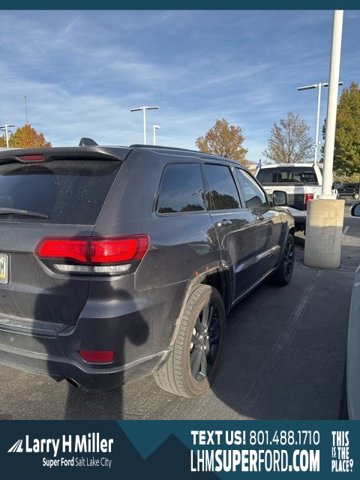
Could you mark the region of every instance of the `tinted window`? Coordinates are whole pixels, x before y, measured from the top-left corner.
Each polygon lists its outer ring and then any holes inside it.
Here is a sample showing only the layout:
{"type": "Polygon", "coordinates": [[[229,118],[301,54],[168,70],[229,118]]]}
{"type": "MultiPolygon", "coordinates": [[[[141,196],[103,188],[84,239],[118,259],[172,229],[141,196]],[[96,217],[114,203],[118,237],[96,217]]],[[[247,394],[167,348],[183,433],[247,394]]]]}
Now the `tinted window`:
{"type": "Polygon", "coordinates": [[[312,168],[304,167],[290,167],[283,167],[265,168],[260,170],[257,175],[257,179],[260,183],[265,184],[290,183],[295,183],[318,184],[315,172],[312,168]]]}
{"type": "Polygon", "coordinates": [[[259,187],[252,177],[246,172],[239,169],[235,169],[236,175],[241,189],[244,197],[246,207],[251,209],[254,208],[258,208],[267,205],[267,200],[265,195],[263,191],[259,187]]]}
{"type": "MultiPolygon", "coordinates": [[[[113,161],[98,160],[66,160],[62,161],[58,160],[40,164],[25,164],[13,163],[0,165],[0,208],[9,208],[22,209],[44,214],[48,216],[47,222],[70,224],[94,224],[121,163],[113,161]]],[[[16,221],[39,221],[39,219],[17,216],[16,221]]]]}
{"type": "Polygon", "coordinates": [[[227,166],[205,164],[205,175],[207,180],[208,190],[207,195],[208,199],[209,209],[216,210],[235,209],[240,207],[240,202],[236,186],[230,170],[227,166]]]}
{"type": "Polygon", "coordinates": [[[200,164],[174,164],[168,165],[165,169],[162,180],[157,205],[157,212],[162,214],[171,213],[201,211],[205,209],[203,195],[203,185],[200,164]]]}

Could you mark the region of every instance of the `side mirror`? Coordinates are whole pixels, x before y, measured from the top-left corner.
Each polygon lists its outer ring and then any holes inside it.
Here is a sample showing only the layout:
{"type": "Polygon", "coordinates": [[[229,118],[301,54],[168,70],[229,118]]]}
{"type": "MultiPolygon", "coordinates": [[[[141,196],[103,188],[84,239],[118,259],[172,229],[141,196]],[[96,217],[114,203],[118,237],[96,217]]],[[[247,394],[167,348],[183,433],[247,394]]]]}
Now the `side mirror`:
{"type": "Polygon", "coordinates": [[[360,217],[360,203],[357,203],[353,205],[351,211],[351,215],[356,217],[360,217]]]}
{"type": "Polygon", "coordinates": [[[273,192],[272,197],[273,205],[276,206],[284,206],[288,204],[287,193],[284,191],[276,190],[274,191],[273,192]]]}

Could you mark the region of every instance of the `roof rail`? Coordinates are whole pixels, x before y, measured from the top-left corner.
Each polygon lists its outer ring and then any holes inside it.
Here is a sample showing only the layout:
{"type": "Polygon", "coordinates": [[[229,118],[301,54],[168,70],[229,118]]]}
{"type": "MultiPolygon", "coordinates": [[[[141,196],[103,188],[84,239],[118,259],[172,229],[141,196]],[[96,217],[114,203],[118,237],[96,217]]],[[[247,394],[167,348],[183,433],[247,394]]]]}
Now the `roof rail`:
{"type": "Polygon", "coordinates": [[[93,139],[85,137],[81,138],[81,139],[79,143],[79,146],[96,146],[98,145],[93,139]]]}
{"type": "Polygon", "coordinates": [[[195,150],[177,147],[169,146],[152,145],[146,144],[133,144],[128,147],[130,148],[140,148],[149,149],[170,150],[174,150],[191,152],[196,153],[202,153],[198,150],[195,150]]]}

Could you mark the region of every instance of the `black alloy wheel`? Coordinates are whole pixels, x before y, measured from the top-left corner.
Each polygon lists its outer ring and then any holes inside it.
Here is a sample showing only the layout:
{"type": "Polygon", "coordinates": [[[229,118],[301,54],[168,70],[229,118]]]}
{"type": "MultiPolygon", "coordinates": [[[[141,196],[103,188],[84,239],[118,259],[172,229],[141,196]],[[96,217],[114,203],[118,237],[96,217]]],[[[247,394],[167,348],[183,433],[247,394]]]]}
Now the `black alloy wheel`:
{"type": "Polygon", "coordinates": [[[288,284],[291,280],[295,262],[295,245],[294,238],[292,234],[288,234],[283,254],[278,267],[272,275],[271,279],[273,283],[280,286],[284,286],[288,284]]]}
{"type": "Polygon", "coordinates": [[[201,381],[209,375],[216,361],[216,358],[219,351],[221,331],[220,313],[216,303],[210,303],[203,308],[197,317],[193,331],[190,348],[190,365],[193,378],[197,381],[201,381]]]}

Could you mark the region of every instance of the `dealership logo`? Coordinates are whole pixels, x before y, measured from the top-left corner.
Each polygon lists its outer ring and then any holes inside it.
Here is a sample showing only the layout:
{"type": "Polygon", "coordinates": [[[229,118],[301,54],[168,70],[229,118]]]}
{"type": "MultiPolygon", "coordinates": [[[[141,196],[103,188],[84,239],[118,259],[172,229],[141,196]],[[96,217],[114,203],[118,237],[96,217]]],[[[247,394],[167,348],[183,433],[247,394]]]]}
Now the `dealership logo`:
{"type": "Polygon", "coordinates": [[[111,456],[114,445],[114,438],[103,438],[98,431],[84,434],[66,434],[56,437],[41,438],[28,434],[16,441],[7,451],[9,453],[33,454],[37,455],[42,467],[50,469],[57,468],[75,467],[92,468],[112,468],[112,460],[111,456]]]}
{"type": "Polygon", "coordinates": [[[23,446],[23,441],[24,440],[20,439],[15,442],[15,443],[8,451],[8,453],[23,453],[23,449],[22,444],[23,446]]]}
{"type": "Polygon", "coordinates": [[[63,435],[57,438],[37,438],[27,434],[24,439],[19,439],[9,448],[8,453],[38,453],[47,454],[55,458],[60,454],[64,453],[67,454],[75,453],[90,454],[98,454],[111,453],[114,445],[114,438],[102,438],[98,432],[92,432],[94,433],[81,434],[71,435],[73,434],[63,435]]]}

